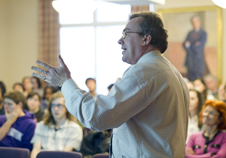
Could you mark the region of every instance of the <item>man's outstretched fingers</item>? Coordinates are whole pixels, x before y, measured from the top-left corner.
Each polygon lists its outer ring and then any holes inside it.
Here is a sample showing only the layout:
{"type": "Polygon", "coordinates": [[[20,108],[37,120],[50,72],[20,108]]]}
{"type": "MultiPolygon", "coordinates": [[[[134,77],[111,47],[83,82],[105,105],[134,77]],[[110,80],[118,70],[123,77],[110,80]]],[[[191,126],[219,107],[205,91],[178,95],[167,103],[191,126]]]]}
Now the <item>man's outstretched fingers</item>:
{"type": "Polygon", "coordinates": [[[68,72],[69,72],[70,75],[70,72],[62,57],[61,55],[58,55],[58,60],[61,66],[62,66],[67,69],[64,69],[68,72]]]}
{"type": "Polygon", "coordinates": [[[41,75],[36,73],[32,73],[32,76],[36,77],[45,81],[46,81],[46,76],[45,75],[41,75]]]}
{"type": "Polygon", "coordinates": [[[64,66],[66,66],[64,62],[62,57],[60,56],[62,55],[58,55],[58,60],[60,64],[60,66],[66,67],[64,66]]]}
{"type": "Polygon", "coordinates": [[[35,62],[48,70],[49,70],[53,67],[45,63],[38,60],[35,62]]]}
{"type": "Polygon", "coordinates": [[[33,66],[32,65],[31,69],[41,73],[47,75],[47,71],[41,68],[40,68],[33,66]]]}

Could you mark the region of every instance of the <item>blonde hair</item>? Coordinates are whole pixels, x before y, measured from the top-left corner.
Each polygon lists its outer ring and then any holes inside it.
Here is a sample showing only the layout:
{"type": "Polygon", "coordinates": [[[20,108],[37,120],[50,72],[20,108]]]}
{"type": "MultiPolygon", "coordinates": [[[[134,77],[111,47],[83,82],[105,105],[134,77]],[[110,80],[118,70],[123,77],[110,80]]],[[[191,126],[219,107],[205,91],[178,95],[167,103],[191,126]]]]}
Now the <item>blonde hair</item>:
{"type": "MultiPolygon", "coordinates": [[[[53,116],[51,112],[51,104],[54,100],[58,98],[62,98],[62,97],[64,98],[63,94],[59,91],[55,93],[54,93],[50,99],[48,106],[45,112],[45,114],[43,120],[44,124],[49,126],[53,124],[54,126],[56,123],[56,121],[55,121],[53,116]]],[[[70,114],[68,110],[66,108],[67,113],[66,111],[66,118],[71,121],[77,122],[77,120],[74,116],[70,114]]]]}

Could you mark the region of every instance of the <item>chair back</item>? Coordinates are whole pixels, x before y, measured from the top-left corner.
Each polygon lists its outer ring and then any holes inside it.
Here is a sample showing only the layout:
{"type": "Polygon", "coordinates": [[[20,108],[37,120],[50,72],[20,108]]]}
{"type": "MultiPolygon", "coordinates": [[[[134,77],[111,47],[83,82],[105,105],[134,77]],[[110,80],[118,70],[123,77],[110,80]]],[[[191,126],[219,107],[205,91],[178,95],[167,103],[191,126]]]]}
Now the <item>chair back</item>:
{"type": "Polygon", "coordinates": [[[109,154],[96,154],[92,157],[95,158],[109,158],[109,154]]]}
{"type": "Polygon", "coordinates": [[[0,147],[0,157],[3,158],[30,158],[30,151],[28,149],[24,148],[7,147],[0,147]]]}
{"type": "Polygon", "coordinates": [[[37,158],[82,158],[82,154],[78,152],[74,152],[58,151],[41,151],[37,156],[37,158]]]}

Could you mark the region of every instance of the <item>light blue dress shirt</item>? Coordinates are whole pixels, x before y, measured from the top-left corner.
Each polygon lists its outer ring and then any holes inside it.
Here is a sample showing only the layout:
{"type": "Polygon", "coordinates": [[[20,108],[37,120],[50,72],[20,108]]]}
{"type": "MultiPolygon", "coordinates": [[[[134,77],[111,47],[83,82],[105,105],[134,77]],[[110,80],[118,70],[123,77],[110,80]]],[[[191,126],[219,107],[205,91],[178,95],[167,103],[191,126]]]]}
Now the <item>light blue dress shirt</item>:
{"type": "Polygon", "coordinates": [[[189,98],[189,92],[183,78],[176,68],[157,50],[145,54],[140,58],[136,64],[129,67],[124,74],[121,80],[114,84],[110,92],[107,96],[103,95],[97,95],[95,99],[87,92],[80,89],[72,79],[67,80],[62,87],[62,92],[65,98],[67,110],[73,115],[86,127],[97,131],[109,129],[113,129],[112,150],[112,158],[183,158],[186,156],[185,151],[185,143],[187,135],[189,98]]]}

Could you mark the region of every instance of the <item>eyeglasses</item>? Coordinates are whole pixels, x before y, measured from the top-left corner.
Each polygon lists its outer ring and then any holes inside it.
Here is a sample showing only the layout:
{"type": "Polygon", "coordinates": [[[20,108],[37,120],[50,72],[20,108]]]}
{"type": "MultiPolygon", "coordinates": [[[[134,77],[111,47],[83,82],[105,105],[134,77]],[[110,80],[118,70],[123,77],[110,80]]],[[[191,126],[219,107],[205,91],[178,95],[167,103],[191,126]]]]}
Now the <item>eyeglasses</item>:
{"type": "Polygon", "coordinates": [[[12,103],[4,102],[3,101],[3,105],[12,106],[13,104],[12,103]]]}
{"type": "Polygon", "coordinates": [[[51,104],[51,108],[54,109],[56,108],[54,107],[58,107],[59,109],[63,109],[61,108],[65,107],[65,105],[59,104],[51,104]]]}
{"type": "Polygon", "coordinates": [[[132,33],[143,34],[141,32],[137,32],[127,31],[123,31],[122,34],[122,38],[125,39],[128,34],[128,33],[132,33]]]}

